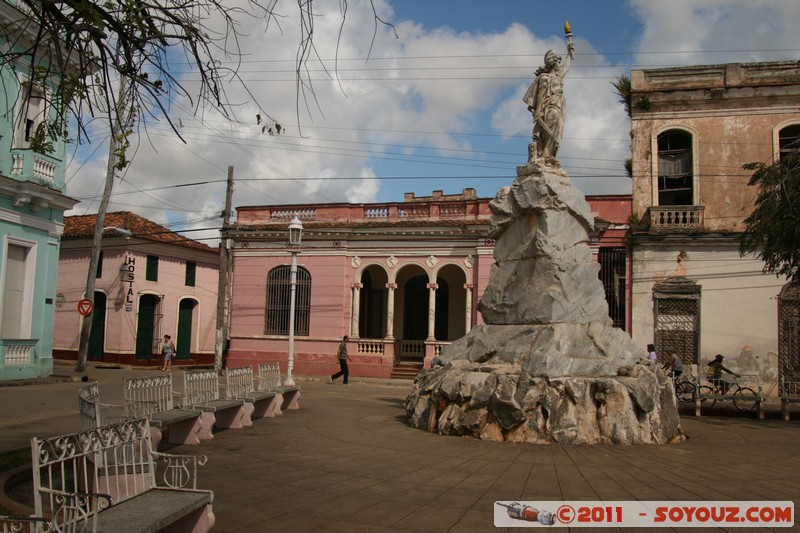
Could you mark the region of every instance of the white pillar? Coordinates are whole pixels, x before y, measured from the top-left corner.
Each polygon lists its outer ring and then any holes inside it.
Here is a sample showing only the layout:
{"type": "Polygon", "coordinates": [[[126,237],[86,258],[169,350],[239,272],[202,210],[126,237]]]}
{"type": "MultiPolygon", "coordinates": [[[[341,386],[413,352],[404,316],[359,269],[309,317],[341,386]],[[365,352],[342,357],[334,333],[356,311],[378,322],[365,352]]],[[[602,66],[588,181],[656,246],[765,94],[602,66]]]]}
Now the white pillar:
{"type": "Polygon", "coordinates": [[[472,312],[472,292],[473,284],[464,284],[464,287],[466,295],[465,318],[465,334],[471,330],[472,312]]]}
{"type": "Polygon", "coordinates": [[[428,324],[428,329],[429,331],[427,339],[429,341],[435,341],[435,329],[436,307],[436,291],[438,288],[438,284],[434,283],[429,283],[427,286],[429,289],[428,324]]]}
{"type": "Polygon", "coordinates": [[[397,283],[387,283],[386,287],[388,290],[387,306],[386,329],[386,340],[394,340],[393,330],[394,306],[395,305],[394,301],[395,291],[397,287],[397,283]]]}
{"type": "Polygon", "coordinates": [[[352,295],[353,299],[351,307],[351,326],[350,337],[354,339],[359,339],[360,300],[360,289],[364,286],[360,283],[354,283],[352,287],[352,295]]]}

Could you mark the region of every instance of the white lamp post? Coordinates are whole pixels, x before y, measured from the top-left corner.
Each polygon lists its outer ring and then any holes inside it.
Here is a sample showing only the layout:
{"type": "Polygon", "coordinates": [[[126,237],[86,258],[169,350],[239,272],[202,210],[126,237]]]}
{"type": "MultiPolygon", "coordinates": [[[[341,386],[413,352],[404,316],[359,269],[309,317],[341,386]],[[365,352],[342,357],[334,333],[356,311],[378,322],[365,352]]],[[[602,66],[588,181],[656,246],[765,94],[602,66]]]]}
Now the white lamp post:
{"type": "Polygon", "coordinates": [[[297,278],[297,256],[301,244],[303,227],[301,222],[296,215],[289,224],[289,238],[288,245],[291,255],[290,278],[290,298],[289,321],[288,359],[287,368],[287,374],[283,385],[292,386],[295,384],[293,376],[294,358],[295,313],[296,292],[297,278]]]}

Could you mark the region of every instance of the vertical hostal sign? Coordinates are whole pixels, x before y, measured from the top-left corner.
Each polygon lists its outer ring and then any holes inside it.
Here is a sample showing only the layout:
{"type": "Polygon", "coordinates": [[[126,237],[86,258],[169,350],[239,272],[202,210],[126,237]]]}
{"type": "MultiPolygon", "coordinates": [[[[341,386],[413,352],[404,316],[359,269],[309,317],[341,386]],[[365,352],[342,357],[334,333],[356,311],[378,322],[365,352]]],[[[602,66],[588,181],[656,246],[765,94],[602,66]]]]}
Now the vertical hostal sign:
{"type": "Polygon", "coordinates": [[[125,312],[133,312],[134,294],[133,288],[135,276],[135,258],[128,255],[123,266],[123,271],[125,275],[123,280],[123,284],[127,284],[127,287],[125,299],[125,312]]]}

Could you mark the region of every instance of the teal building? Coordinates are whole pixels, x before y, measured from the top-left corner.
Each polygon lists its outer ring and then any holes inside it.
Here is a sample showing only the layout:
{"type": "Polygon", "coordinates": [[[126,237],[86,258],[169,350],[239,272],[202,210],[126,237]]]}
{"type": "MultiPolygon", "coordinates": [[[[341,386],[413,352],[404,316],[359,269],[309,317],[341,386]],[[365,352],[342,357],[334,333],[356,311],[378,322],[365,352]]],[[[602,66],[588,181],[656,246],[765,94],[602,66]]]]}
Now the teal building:
{"type": "MultiPolygon", "coordinates": [[[[14,69],[8,66],[1,70],[2,82],[0,89],[0,381],[46,376],[53,372],[53,330],[55,307],[61,303],[56,293],[60,240],[63,229],[64,212],[72,208],[77,201],[65,195],[65,166],[66,144],[64,139],[45,139],[49,149],[36,151],[47,121],[57,116],[49,96],[51,89],[47,83],[32,79],[25,61],[19,61],[14,69]]],[[[0,1],[0,25],[6,30],[0,37],[2,48],[24,45],[27,32],[13,30],[21,27],[26,16],[9,3],[0,1]],[[8,35],[13,34],[14,45],[8,35]]]]}

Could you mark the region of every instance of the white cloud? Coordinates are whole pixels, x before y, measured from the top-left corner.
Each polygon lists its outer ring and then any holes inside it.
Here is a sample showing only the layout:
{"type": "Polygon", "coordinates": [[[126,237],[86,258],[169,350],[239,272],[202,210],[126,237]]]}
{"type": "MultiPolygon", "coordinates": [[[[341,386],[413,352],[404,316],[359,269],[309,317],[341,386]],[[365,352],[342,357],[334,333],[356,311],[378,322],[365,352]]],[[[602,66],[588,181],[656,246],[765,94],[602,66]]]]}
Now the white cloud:
{"type": "MultiPolygon", "coordinates": [[[[323,72],[317,60],[308,62],[314,93],[306,92],[299,109],[300,129],[297,123],[293,60],[298,44],[295,4],[282,1],[281,35],[273,25],[266,34],[261,20],[242,19],[242,45],[245,54],[240,73],[257,101],[235,84],[225,87],[239,122],[229,123],[211,111],[196,119],[186,110],[179,114],[186,146],[176,140],[164,124],[151,124],[150,137],[142,139],[136,157],[116,190],[138,192],[115,197],[111,209],[129,209],[162,223],[176,219],[197,220],[222,211],[227,166],[234,165],[236,180],[235,205],[319,202],[370,202],[392,191],[391,202],[403,199],[395,188],[405,186],[423,196],[441,185],[428,182],[380,181],[387,168],[396,176],[432,175],[439,168],[452,175],[480,172],[467,166],[440,166],[471,162],[470,150],[518,152],[518,156],[493,155],[489,158],[509,160],[488,165],[486,172],[513,176],[515,165],[523,162],[532,124],[521,98],[546,50],[553,48],[563,55],[565,47],[562,36],[537,36],[520,23],[496,32],[460,32],[443,28],[429,28],[416,21],[396,21],[397,39],[388,27],[380,25],[373,43],[373,18],[368,3],[351,2],[340,41],[339,1],[320,0],[315,3],[315,46],[329,72],[323,72]],[[287,130],[283,135],[267,136],[255,122],[256,113],[276,117],[287,130]],[[173,188],[143,193],[138,190],[205,181],[214,182],[201,186],[173,188]],[[488,149],[479,133],[497,134],[496,146],[488,149]],[[421,164],[422,155],[435,155],[440,159],[421,164]]],[[[789,58],[793,53],[758,52],[767,50],[800,48],[800,33],[793,27],[800,18],[800,3],[795,0],[760,2],[741,0],[672,1],[632,0],[628,3],[642,22],[640,37],[630,48],[659,53],[636,56],[639,65],[704,63],[789,58]],[[724,55],[707,50],[753,50],[724,55]]],[[[629,68],[596,54],[596,45],[576,35],[577,58],[566,80],[567,124],[559,158],[585,193],[629,193],[630,181],[624,177],[622,163],[629,155],[629,124],[610,82],[629,68]]],[[[83,166],[69,183],[67,194],[81,198],[97,195],[105,174],[104,157],[83,166]]],[[[392,21],[391,5],[386,0],[375,3],[379,12],[392,21]]],[[[502,183],[493,181],[479,193],[491,196],[502,183]]],[[[89,203],[83,202],[72,214],[84,213],[89,203]]],[[[178,102],[173,110],[190,108],[178,102]]]]}

